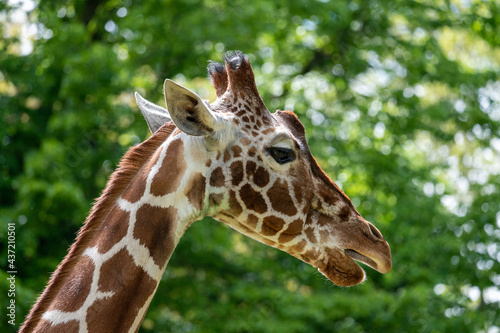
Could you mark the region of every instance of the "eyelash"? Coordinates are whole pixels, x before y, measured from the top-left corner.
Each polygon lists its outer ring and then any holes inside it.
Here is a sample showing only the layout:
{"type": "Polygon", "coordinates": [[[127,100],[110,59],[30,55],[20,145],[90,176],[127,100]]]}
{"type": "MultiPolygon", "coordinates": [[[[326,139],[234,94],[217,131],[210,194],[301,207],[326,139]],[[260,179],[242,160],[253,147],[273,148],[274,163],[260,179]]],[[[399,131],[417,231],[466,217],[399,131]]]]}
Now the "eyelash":
{"type": "Polygon", "coordinates": [[[280,164],[284,164],[288,163],[296,159],[295,153],[292,149],[279,147],[270,147],[272,148],[267,148],[267,152],[271,155],[276,162],[280,164]]]}

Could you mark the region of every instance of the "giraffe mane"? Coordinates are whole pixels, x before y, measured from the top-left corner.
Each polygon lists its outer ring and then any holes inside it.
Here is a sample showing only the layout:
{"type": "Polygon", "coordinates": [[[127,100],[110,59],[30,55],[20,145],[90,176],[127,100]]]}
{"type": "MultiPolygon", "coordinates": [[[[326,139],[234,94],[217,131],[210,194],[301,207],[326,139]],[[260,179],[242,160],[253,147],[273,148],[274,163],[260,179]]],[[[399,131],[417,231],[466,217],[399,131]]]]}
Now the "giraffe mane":
{"type": "Polygon", "coordinates": [[[176,128],[173,122],[166,123],[148,139],[140,144],[130,148],[122,158],[117,168],[113,173],[107,183],[105,188],[99,198],[95,200],[94,204],[83,226],[78,233],[75,241],[64,259],[51,276],[46,289],[40,296],[36,304],[30,312],[25,320],[26,326],[21,326],[23,331],[30,332],[35,328],[43,314],[47,309],[64,284],[86,248],[98,230],[116,201],[124,192],[132,181],[140,172],[143,166],[146,162],[163,142],[169,137],[176,128]]]}

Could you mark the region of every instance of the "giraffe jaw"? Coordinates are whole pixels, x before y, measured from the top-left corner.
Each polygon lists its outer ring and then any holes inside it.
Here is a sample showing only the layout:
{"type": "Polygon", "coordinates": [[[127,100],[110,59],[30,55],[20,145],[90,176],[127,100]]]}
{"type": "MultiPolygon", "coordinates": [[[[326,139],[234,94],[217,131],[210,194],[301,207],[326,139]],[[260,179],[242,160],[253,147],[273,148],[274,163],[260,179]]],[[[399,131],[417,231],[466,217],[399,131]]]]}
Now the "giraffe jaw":
{"type": "Polygon", "coordinates": [[[336,285],[343,286],[352,286],[361,283],[365,280],[366,275],[364,271],[356,261],[363,263],[375,270],[383,274],[391,271],[392,265],[389,251],[389,257],[379,254],[374,254],[369,256],[352,249],[331,249],[327,251],[327,261],[324,261],[322,265],[319,265],[318,270],[336,285]]]}
{"type": "Polygon", "coordinates": [[[363,269],[352,259],[339,249],[327,250],[327,260],[322,263],[318,268],[318,271],[322,273],[326,277],[335,284],[339,286],[352,286],[361,283],[365,280],[366,275],[363,269]]]}

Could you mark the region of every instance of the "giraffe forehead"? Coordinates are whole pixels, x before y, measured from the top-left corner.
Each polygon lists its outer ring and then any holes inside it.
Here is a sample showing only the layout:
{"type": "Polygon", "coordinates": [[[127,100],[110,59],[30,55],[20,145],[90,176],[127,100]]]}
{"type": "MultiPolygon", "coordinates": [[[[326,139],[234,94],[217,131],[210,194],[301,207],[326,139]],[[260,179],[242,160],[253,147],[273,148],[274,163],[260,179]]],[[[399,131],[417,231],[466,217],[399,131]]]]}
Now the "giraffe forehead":
{"type": "Polygon", "coordinates": [[[265,106],[259,96],[258,97],[245,95],[245,94],[241,92],[236,94],[225,95],[213,102],[210,106],[213,111],[223,114],[229,117],[238,127],[243,128],[247,125],[248,126],[258,128],[268,127],[273,125],[274,121],[269,111],[265,106]]]}
{"type": "Polygon", "coordinates": [[[251,144],[262,145],[263,142],[268,147],[279,147],[299,150],[303,148],[307,152],[309,151],[303,126],[292,112],[292,122],[287,119],[282,120],[282,117],[273,117],[278,113],[270,114],[272,120],[264,122],[252,115],[244,115],[233,120],[240,131],[248,135],[252,140],[251,144]]]}

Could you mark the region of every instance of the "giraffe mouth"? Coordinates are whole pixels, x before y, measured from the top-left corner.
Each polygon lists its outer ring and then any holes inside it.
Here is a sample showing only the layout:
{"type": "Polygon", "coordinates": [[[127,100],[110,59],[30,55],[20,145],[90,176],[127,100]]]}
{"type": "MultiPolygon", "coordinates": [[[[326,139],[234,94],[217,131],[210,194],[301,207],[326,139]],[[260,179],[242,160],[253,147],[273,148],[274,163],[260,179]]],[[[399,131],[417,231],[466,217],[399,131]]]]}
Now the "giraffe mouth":
{"type": "Polygon", "coordinates": [[[351,258],[357,261],[361,262],[378,271],[380,271],[380,270],[377,263],[373,260],[362,254],[352,249],[345,249],[344,252],[347,255],[351,258]]]}
{"type": "Polygon", "coordinates": [[[318,266],[318,270],[335,284],[341,286],[351,286],[363,282],[367,276],[364,271],[358,263],[360,262],[383,274],[389,272],[392,266],[391,263],[390,256],[382,255],[375,253],[367,255],[361,253],[351,248],[347,248],[343,250],[339,249],[333,249],[327,250],[327,260],[318,266]]]}

